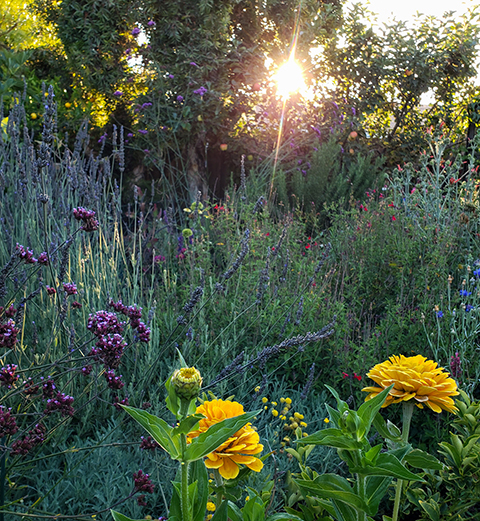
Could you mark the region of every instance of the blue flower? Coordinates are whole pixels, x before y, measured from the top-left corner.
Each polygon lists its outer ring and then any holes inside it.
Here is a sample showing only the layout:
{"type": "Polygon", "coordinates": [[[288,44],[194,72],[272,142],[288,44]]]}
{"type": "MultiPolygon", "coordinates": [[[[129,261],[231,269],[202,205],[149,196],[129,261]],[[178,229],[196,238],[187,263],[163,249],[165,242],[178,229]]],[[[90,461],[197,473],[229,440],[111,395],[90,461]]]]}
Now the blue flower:
{"type": "Polygon", "coordinates": [[[441,311],[439,311],[436,313],[438,318],[443,318],[444,314],[443,315],[443,311],[439,310],[441,311]]]}
{"type": "Polygon", "coordinates": [[[473,306],[469,304],[467,304],[465,310],[467,313],[471,311],[473,308],[473,306]]]}
{"type": "Polygon", "coordinates": [[[478,270],[474,270],[473,273],[474,276],[480,278],[480,269],[476,269],[478,270]]]}
{"type": "Polygon", "coordinates": [[[469,292],[466,290],[459,290],[460,295],[463,296],[470,296],[471,294],[471,292],[469,292]]]}

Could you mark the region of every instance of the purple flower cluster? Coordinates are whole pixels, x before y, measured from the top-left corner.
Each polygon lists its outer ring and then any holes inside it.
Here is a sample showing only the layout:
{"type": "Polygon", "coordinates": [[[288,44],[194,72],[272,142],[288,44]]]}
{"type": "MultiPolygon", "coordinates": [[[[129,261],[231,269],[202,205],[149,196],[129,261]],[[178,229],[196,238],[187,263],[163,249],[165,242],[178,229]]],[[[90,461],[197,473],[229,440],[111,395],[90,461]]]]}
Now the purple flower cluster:
{"type": "Polygon", "coordinates": [[[11,414],[11,409],[7,409],[3,406],[0,406],[0,438],[10,435],[14,435],[18,431],[18,427],[15,419],[11,414]]]}
{"type": "Polygon", "coordinates": [[[15,327],[15,323],[11,318],[4,323],[0,325],[0,348],[13,349],[17,341],[17,337],[19,330],[15,327]]]}
{"type": "Polygon", "coordinates": [[[119,367],[121,358],[123,354],[126,344],[123,338],[120,334],[108,334],[100,336],[91,352],[95,359],[101,359],[101,360],[107,369],[115,369],[119,367]]]}
{"type": "Polygon", "coordinates": [[[56,294],[56,289],[51,287],[47,285],[46,288],[47,294],[50,296],[52,296],[56,294]]]}
{"type": "Polygon", "coordinates": [[[29,396],[34,395],[38,392],[39,388],[39,385],[34,385],[31,378],[28,378],[24,383],[24,391],[25,395],[29,396]]]}
{"type": "Polygon", "coordinates": [[[49,399],[53,398],[56,388],[55,384],[53,380],[49,378],[43,385],[42,388],[42,398],[46,400],[49,399]]]}
{"type": "Polygon", "coordinates": [[[118,376],[115,376],[115,372],[113,370],[109,370],[104,373],[104,375],[107,381],[107,384],[109,388],[114,390],[118,390],[124,387],[125,384],[121,381],[122,375],[118,376]]]}
{"type": "Polygon", "coordinates": [[[144,474],[141,468],[138,472],[133,474],[134,482],[134,488],[135,492],[142,492],[153,493],[154,489],[154,485],[151,481],[148,474],[144,474]]]}
{"type": "Polygon", "coordinates": [[[61,413],[62,416],[73,416],[74,412],[72,405],[74,401],[74,398],[63,393],[58,392],[55,398],[47,399],[46,403],[46,407],[43,414],[50,414],[57,411],[61,413]]]}
{"type": "Polygon", "coordinates": [[[116,312],[121,313],[127,316],[130,320],[130,326],[135,329],[138,337],[141,341],[146,343],[150,341],[150,337],[151,331],[141,320],[142,314],[142,308],[139,308],[137,305],[127,306],[124,305],[121,300],[115,303],[112,299],[109,304],[116,312]]]}
{"type": "Polygon", "coordinates": [[[110,333],[117,334],[122,334],[124,330],[124,323],[119,322],[118,318],[115,313],[110,313],[104,310],[101,310],[94,314],[95,315],[90,314],[88,320],[87,327],[95,336],[99,337],[110,333]]]}
{"type": "Polygon", "coordinates": [[[13,364],[8,364],[0,370],[0,384],[10,389],[15,383],[19,377],[15,373],[18,367],[17,365],[13,364]]]}
{"type": "Polygon", "coordinates": [[[206,87],[201,86],[200,88],[193,91],[194,94],[198,95],[203,97],[206,93],[208,91],[206,87]]]}
{"type": "Polygon", "coordinates": [[[450,363],[450,367],[452,376],[456,379],[458,379],[462,376],[461,361],[460,356],[458,352],[456,352],[454,357],[453,355],[451,358],[450,363]]]}
{"type": "Polygon", "coordinates": [[[147,437],[147,438],[141,437],[140,449],[143,450],[155,450],[161,446],[150,436],[147,437]]]}
{"type": "Polygon", "coordinates": [[[82,373],[84,376],[88,376],[92,371],[93,369],[92,365],[88,365],[82,368],[82,373]]]}
{"type": "Polygon", "coordinates": [[[73,295],[77,294],[77,288],[75,284],[73,283],[63,283],[63,287],[66,294],[69,295],[73,295]]]}
{"type": "Polygon", "coordinates": [[[0,307],[0,314],[3,310],[4,312],[6,317],[9,318],[13,318],[18,309],[14,308],[13,304],[8,307],[5,311],[3,307],[0,307]]]}
{"type": "Polygon", "coordinates": [[[140,32],[140,29],[138,27],[134,27],[131,32],[131,33],[133,36],[137,36],[140,32]]]}
{"type": "Polygon", "coordinates": [[[122,410],[121,404],[122,405],[128,406],[129,402],[128,398],[124,398],[124,399],[120,401],[118,396],[114,398],[114,404],[113,402],[114,407],[118,410],[122,410]]]}
{"type": "Polygon", "coordinates": [[[46,252],[42,252],[38,258],[38,263],[44,265],[48,265],[49,259],[48,261],[48,256],[46,252]]]}
{"type": "Polygon", "coordinates": [[[32,250],[30,250],[17,243],[16,246],[16,255],[27,264],[34,264],[38,262],[38,259],[35,258],[32,250]]]}
{"type": "Polygon", "coordinates": [[[26,455],[33,448],[43,443],[45,439],[46,429],[42,424],[37,424],[34,429],[30,430],[26,436],[22,439],[16,440],[12,445],[12,455],[26,455]]]}
{"type": "Polygon", "coordinates": [[[87,232],[92,232],[98,229],[99,224],[95,217],[95,212],[92,210],[88,210],[82,207],[73,208],[73,212],[75,219],[83,221],[82,229],[87,232]]]}

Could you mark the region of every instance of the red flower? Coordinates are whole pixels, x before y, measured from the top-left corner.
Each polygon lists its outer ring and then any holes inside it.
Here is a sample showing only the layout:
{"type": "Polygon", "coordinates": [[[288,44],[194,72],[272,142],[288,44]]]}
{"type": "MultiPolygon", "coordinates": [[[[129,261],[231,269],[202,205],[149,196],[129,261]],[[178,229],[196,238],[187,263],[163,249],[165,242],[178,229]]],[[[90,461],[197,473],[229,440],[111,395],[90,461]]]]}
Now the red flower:
{"type": "Polygon", "coordinates": [[[309,244],[308,244],[304,247],[307,249],[308,249],[312,246],[309,244]]]}
{"type": "Polygon", "coordinates": [[[394,216],[392,216],[392,221],[396,221],[396,217],[394,216]]]}
{"type": "Polygon", "coordinates": [[[349,377],[349,376],[346,372],[342,372],[343,377],[344,379],[349,377]]]}

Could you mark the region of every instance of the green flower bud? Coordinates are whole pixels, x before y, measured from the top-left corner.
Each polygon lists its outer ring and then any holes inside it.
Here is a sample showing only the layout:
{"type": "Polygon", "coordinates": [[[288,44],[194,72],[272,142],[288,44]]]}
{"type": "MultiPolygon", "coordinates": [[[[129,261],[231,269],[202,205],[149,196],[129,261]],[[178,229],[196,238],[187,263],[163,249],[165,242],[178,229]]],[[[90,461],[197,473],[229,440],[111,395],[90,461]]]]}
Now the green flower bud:
{"type": "Polygon", "coordinates": [[[197,397],[200,391],[203,380],[199,372],[196,368],[192,367],[190,368],[182,368],[175,371],[170,382],[173,384],[176,394],[181,398],[191,400],[197,397]]]}
{"type": "Polygon", "coordinates": [[[185,239],[187,239],[193,235],[193,231],[189,228],[187,228],[182,230],[182,234],[185,239]]]}

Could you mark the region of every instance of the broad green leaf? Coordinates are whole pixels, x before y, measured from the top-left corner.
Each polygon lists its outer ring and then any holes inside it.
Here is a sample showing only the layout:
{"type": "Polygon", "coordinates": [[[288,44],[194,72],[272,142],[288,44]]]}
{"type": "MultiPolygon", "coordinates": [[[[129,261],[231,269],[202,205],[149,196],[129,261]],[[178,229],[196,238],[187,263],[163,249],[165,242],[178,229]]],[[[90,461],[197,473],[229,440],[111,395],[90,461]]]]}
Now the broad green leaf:
{"type": "Polygon", "coordinates": [[[206,507],[208,500],[209,492],[208,473],[203,461],[198,460],[189,464],[189,480],[197,483],[197,493],[193,500],[193,521],[203,521],[205,518],[206,507]]]}
{"type": "Polygon", "coordinates": [[[194,427],[201,419],[205,418],[205,416],[201,414],[193,414],[195,415],[188,416],[181,421],[178,426],[173,429],[174,435],[178,435],[182,433],[187,434],[192,431],[194,427]]]}
{"type": "Polygon", "coordinates": [[[381,501],[385,495],[392,481],[392,477],[368,476],[365,481],[366,481],[365,492],[365,498],[368,504],[370,509],[371,515],[375,515],[378,511],[379,505],[381,501]]]}
{"type": "Polygon", "coordinates": [[[351,473],[358,473],[365,476],[377,476],[392,477],[405,480],[414,481],[423,481],[423,479],[409,471],[396,457],[391,454],[385,453],[380,453],[375,466],[358,467],[349,469],[351,473]]]}
{"type": "MultiPolygon", "coordinates": [[[[173,517],[180,519],[182,519],[181,502],[181,483],[178,481],[172,481],[173,488],[173,492],[169,510],[169,521],[173,517]]],[[[177,473],[177,480],[179,476],[179,473],[177,473]]]]}
{"type": "Polygon", "coordinates": [[[185,461],[194,461],[202,458],[216,449],[230,437],[234,435],[237,431],[250,422],[262,411],[260,410],[254,412],[246,413],[236,417],[226,419],[216,424],[211,426],[208,430],[192,440],[185,453],[185,461]]]}
{"type": "Polygon", "coordinates": [[[404,461],[411,465],[411,466],[415,468],[422,469],[443,470],[444,466],[438,459],[431,455],[419,449],[413,449],[404,457],[404,461]]]}
{"type": "Polygon", "coordinates": [[[261,499],[257,494],[248,500],[245,504],[242,510],[243,514],[244,520],[253,521],[265,521],[265,507],[261,499]]]}
{"type": "Polygon", "coordinates": [[[265,521],[278,521],[283,520],[287,521],[291,520],[298,521],[304,521],[299,517],[291,514],[283,513],[278,513],[267,517],[265,521]]]}
{"type": "Polygon", "coordinates": [[[113,510],[110,510],[111,513],[115,521],[145,521],[143,520],[134,520],[120,513],[113,510]]]}
{"type": "Polygon", "coordinates": [[[174,434],[174,429],[170,426],[162,419],[148,413],[146,411],[127,406],[122,405],[123,409],[133,417],[137,422],[141,424],[165,451],[168,452],[172,459],[179,459],[181,454],[180,441],[180,437],[174,434]]]}
{"type": "Polygon", "coordinates": [[[232,521],[243,521],[243,514],[241,510],[232,502],[228,501],[228,516],[231,520],[232,521]]]}
{"type": "Polygon", "coordinates": [[[327,385],[325,385],[332,395],[333,395],[337,402],[337,406],[340,413],[342,414],[344,411],[349,410],[348,404],[340,398],[336,390],[333,388],[327,385]]]}
{"type": "Polygon", "coordinates": [[[215,512],[213,516],[211,521],[228,521],[229,503],[228,501],[223,501],[220,506],[215,512]]]}
{"type": "Polygon", "coordinates": [[[363,512],[368,512],[368,506],[362,498],[353,491],[349,483],[346,479],[334,474],[324,474],[319,476],[314,480],[294,480],[301,490],[304,496],[311,495],[321,498],[334,500],[343,502],[358,511],[363,512]]]}
{"type": "Polygon", "coordinates": [[[355,440],[345,435],[340,429],[332,428],[323,429],[309,436],[297,440],[296,443],[300,445],[324,445],[336,448],[350,450],[354,450],[361,449],[364,445],[364,443],[355,440]]]}
{"type": "Polygon", "coordinates": [[[341,415],[338,411],[330,406],[331,405],[326,404],[326,408],[330,418],[335,424],[336,425],[338,426],[341,415]]]}
{"type": "Polygon", "coordinates": [[[431,500],[427,502],[425,501],[419,500],[419,502],[421,506],[428,515],[432,521],[440,521],[440,510],[438,505],[432,498],[431,500]]]}
{"type": "Polygon", "coordinates": [[[369,450],[365,455],[365,459],[370,462],[370,463],[375,464],[376,459],[382,448],[383,444],[381,443],[380,443],[369,450]]]}
{"type": "Polygon", "coordinates": [[[178,418],[180,407],[180,399],[177,395],[174,387],[171,382],[172,376],[170,376],[167,381],[165,385],[167,392],[167,396],[165,400],[167,407],[174,416],[178,418]]]}
{"type": "MultiPolygon", "coordinates": [[[[348,504],[340,501],[332,500],[331,502],[334,508],[335,513],[334,517],[335,517],[340,521],[358,521],[359,516],[357,511],[348,504]]],[[[362,517],[360,514],[360,518],[362,517]]]]}
{"type": "Polygon", "coordinates": [[[399,434],[397,436],[394,430],[392,433],[392,429],[389,429],[385,420],[381,414],[378,412],[374,417],[372,422],[374,427],[381,436],[386,439],[396,442],[400,442],[402,438],[401,436],[401,432],[396,428],[399,434]]]}
{"type": "Polygon", "coordinates": [[[377,395],[371,399],[366,401],[360,406],[358,410],[358,414],[363,421],[366,429],[366,435],[370,430],[371,425],[375,417],[384,403],[388,395],[389,391],[393,388],[393,384],[385,389],[377,395]]]}

